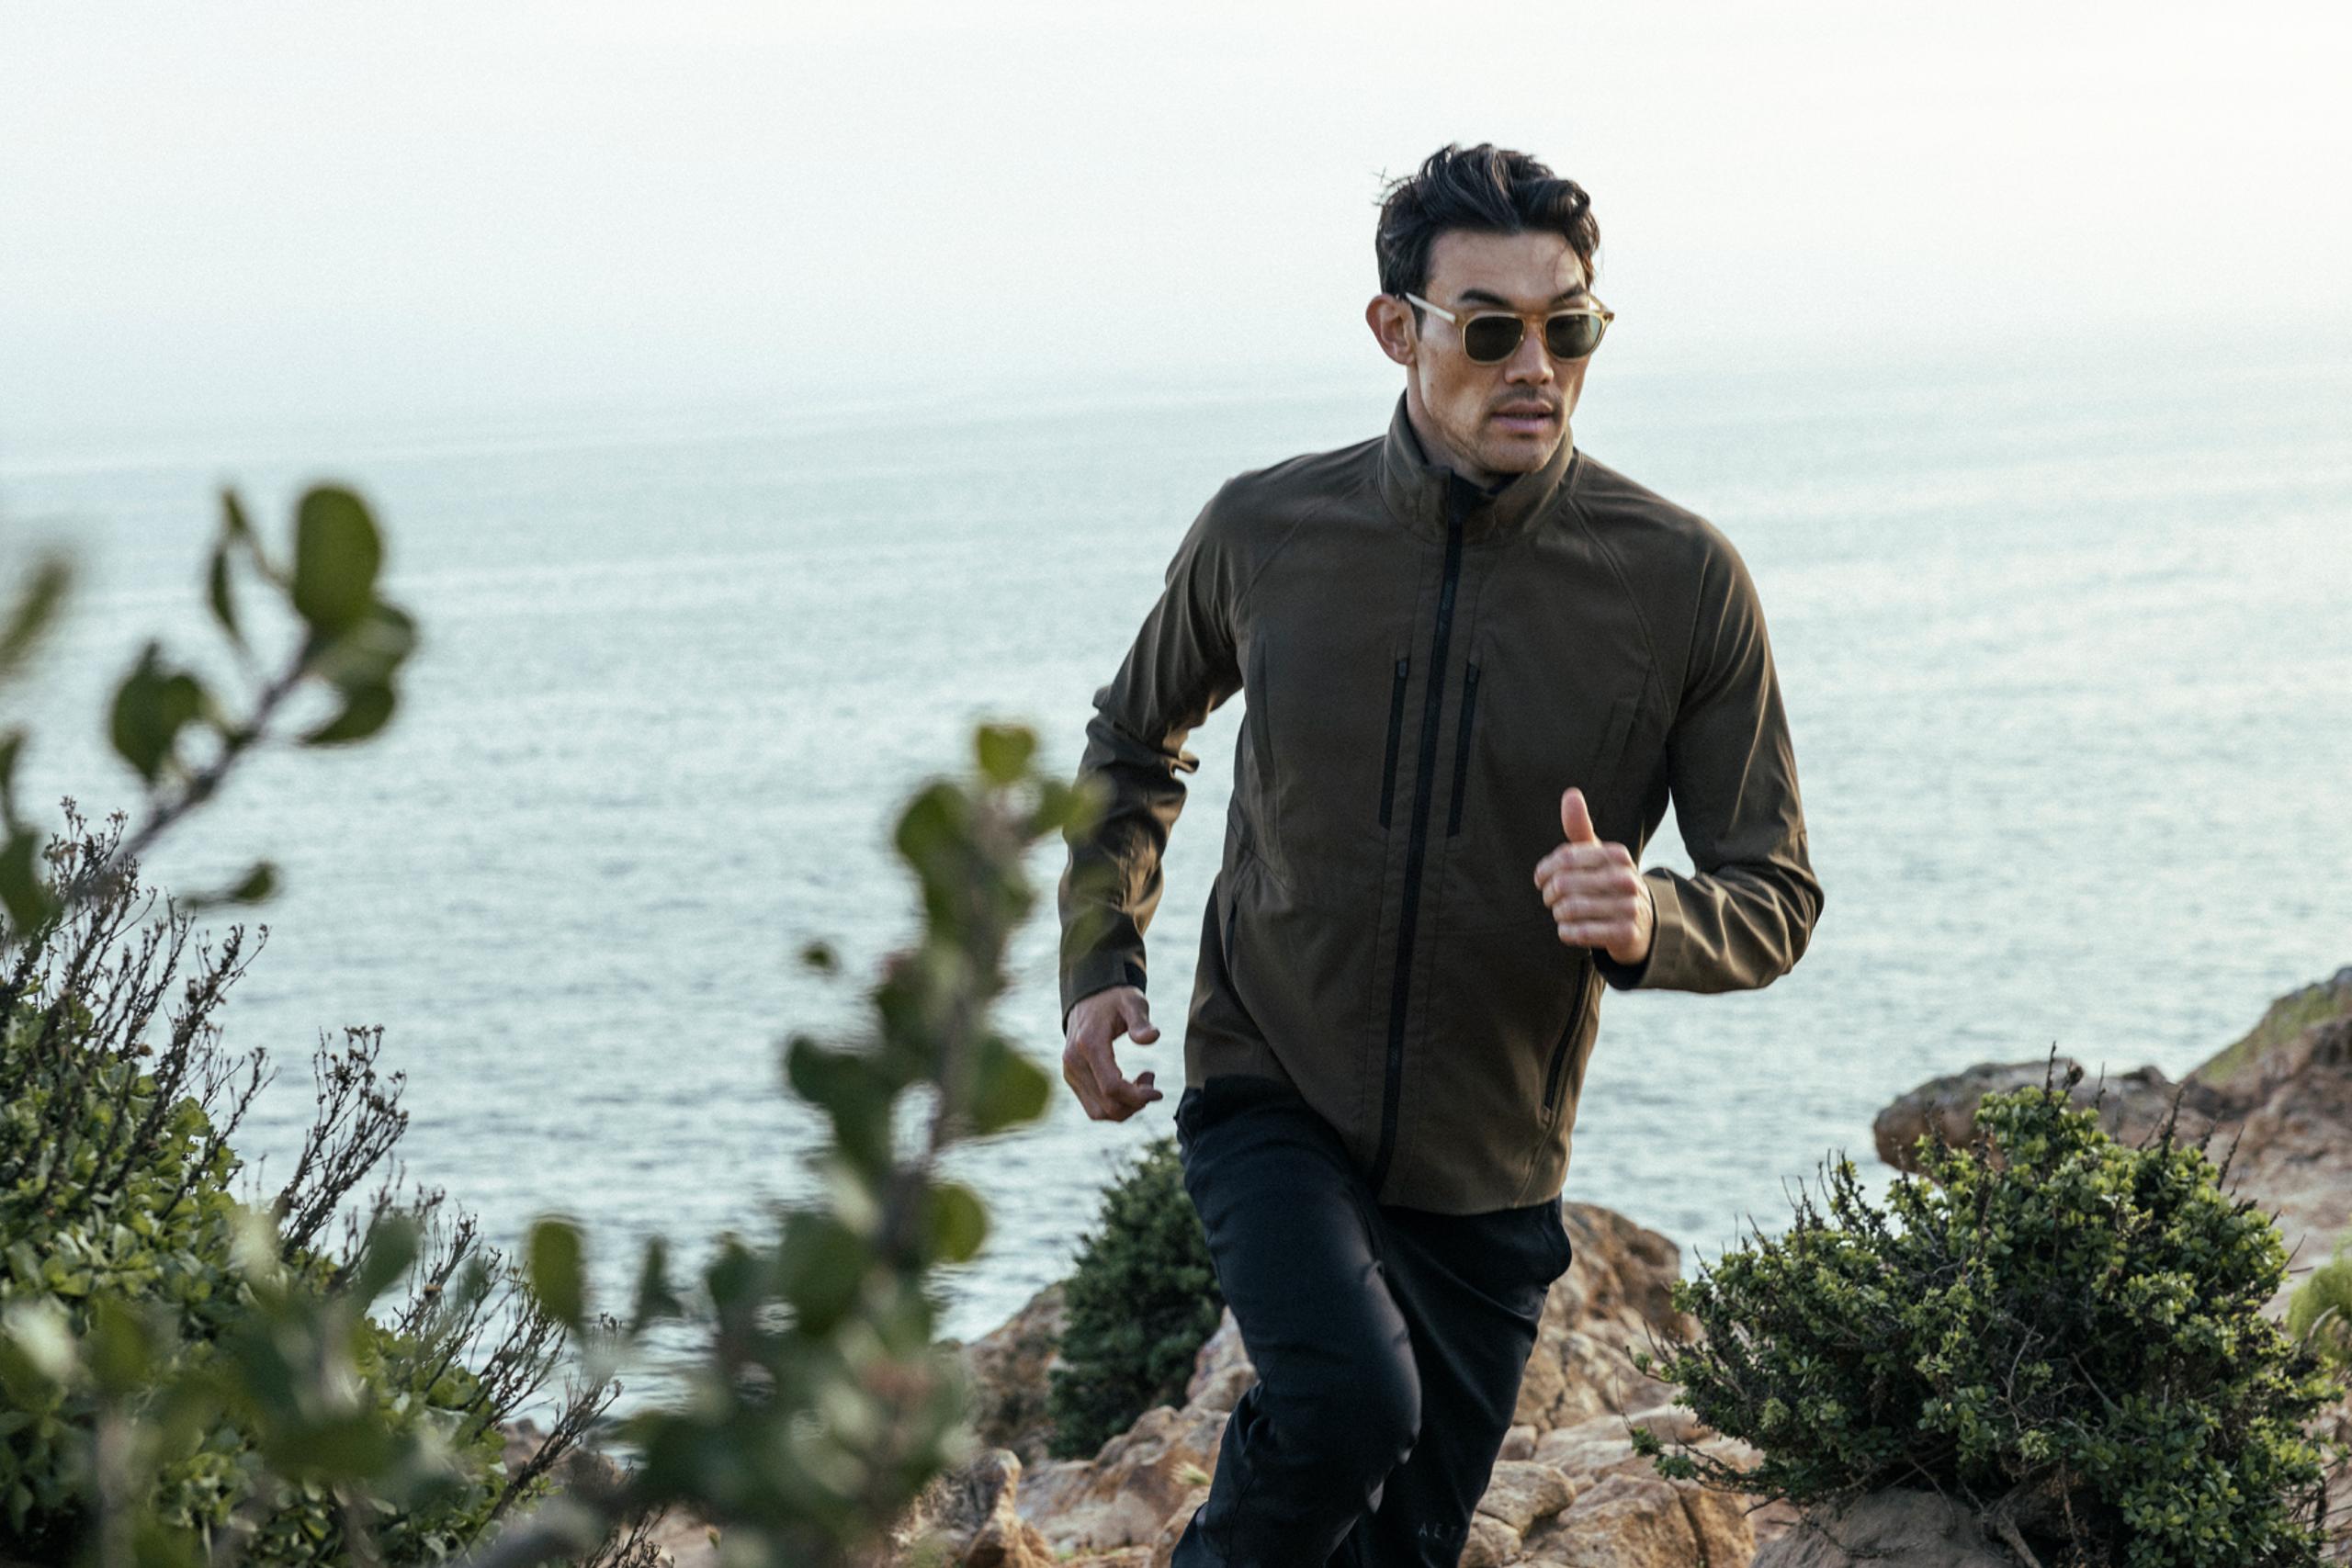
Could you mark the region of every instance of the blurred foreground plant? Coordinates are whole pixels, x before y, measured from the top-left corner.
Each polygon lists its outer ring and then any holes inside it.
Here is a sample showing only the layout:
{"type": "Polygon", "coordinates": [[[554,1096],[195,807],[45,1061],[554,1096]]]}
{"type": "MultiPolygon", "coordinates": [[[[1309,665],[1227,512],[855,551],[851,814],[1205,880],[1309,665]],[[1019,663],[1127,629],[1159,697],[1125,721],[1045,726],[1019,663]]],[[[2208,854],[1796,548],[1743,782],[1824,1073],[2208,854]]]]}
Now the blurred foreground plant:
{"type": "MultiPolygon", "coordinates": [[[[256,1207],[232,1196],[233,1134],[268,1076],[263,1053],[224,1053],[213,1014],[251,960],[242,926],[182,975],[197,907],[267,897],[275,878],[265,862],[220,897],[176,901],[153,920],[138,855],[213,795],[241,758],[278,739],[286,705],[306,682],[333,689],[340,710],[293,737],[302,746],[345,745],[379,733],[394,708],[393,676],[414,642],[409,616],[377,595],[382,545],[368,509],[348,491],[322,486],[300,501],[288,565],[262,550],[232,495],[206,575],[213,614],[257,685],[241,717],[150,641],[109,707],[112,742],[147,788],[142,823],[126,839],[124,813],[92,832],[68,798],[57,840],[17,815],[11,786],[26,729],[0,730],[0,783],[7,837],[0,856],[0,1553],[117,1565],[443,1560],[461,1550],[512,1505],[545,1490],[544,1473],[611,1401],[609,1384],[574,1382],[547,1445],[515,1474],[503,1468],[501,1423],[554,1371],[565,1337],[466,1217],[446,1213],[438,1192],[401,1197],[392,1179],[365,1190],[406,1126],[399,1077],[378,1072],[381,1031],[355,1030],[315,1058],[316,1115],[289,1180],[256,1207]],[[300,629],[276,670],[260,670],[236,608],[233,565],[242,560],[282,593],[300,629]],[[211,731],[209,755],[182,755],[189,729],[211,731]],[[404,1279],[407,1298],[379,1320],[368,1314],[404,1279]]],[[[65,559],[38,560],[0,631],[0,679],[17,673],[55,622],[72,577],[65,559]]]]}
{"type": "MultiPolygon", "coordinates": [[[[170,973],[106,964],[140,852],[205,801],[304,681],[323,681],[343,697],[341,712],[299,737],[311,746],[366,739],[392,711],[391,675],[414,641],[408,617],[374,597],[381,545],[356,497],[320,490],[303,499],[291,569],[266,560],[232,500],[208,579],[214,614],[242,655],[246,649],[228,577],[241,558],[286,592],[308,632],[239,720],[151,643],[112,707],[114,743],[149,785],[148,813],[130,837],[84,838],[52,879],[7,875],[41,843],[13,814],[0,874],[12,959],[0,1242],[0,1501],[19,1518],[15,1545],[119,1568],[260,1562],[624,1562],[647,1555],[641,1527],[655,1510],[683,1503],[722,1527],[728,1563],[828,1568],[873,1543],[930,1479],[970,1452],[960,1359],[934,1343],[933,1269],[972,1258],[988,1228],[979,1197],[938,1170],[951,1145],[1035,1118],[1051,1081],[990,1023],[1011,937],[1035,903],[1023,859],[1039,840],[1084,824],[1094,799],[1036,773],[1029,730],[980,726],[969,781],[933,781],[900,813],[895,844],[921,887],[922,935],[873,987],[870,1037],[841,1045],[792,1037],[786,1077],[830,1122],[817,1202],[780,1212],[766,1239],[723,1236],[695,1293],[709,1313],[707,1351],[681,1399],[622,1424],[642,1462],[513,1514],[509,1506],[543,1491],[548,1454],[585,1433],[653,1323],[688,1311],[668,1279],[666,1243],[647,1246],[626,1324],[591,1310],[580,1230],[557,1218],[533,1227],[524,1299],[499,1306],[503,1268],[465,1223],[435,1234],[437,1197],[403,1205],[390,1189],[347,1202],[405,1124],[368,1040],[320,1056],[320,1117],[292,1182],[259,1213],[229,1198],[230,1137],[261,1078],[214,1055],[204,1014],[237,964],[242,931],[195,982],[166,1051],[142,1038],[170,973]],[[567,1330],[589,1350],[548,1446],[514,1475],[497,1470],[494,1427],[555,1366],[567,1330]],[[385,1322],[369,1313],[403,1279],[413,1293],[385,1322]],[[209,756],[182,760],[182,735],[211,730],[209,756]],[[345,1246],[318,1243],[340,1215],[345,1246]]],[[[36,639],[55,604],[37,594],[0,632],[0,675],[21,626],[36,639]]],[[[264,863],[220,897],[265,898],[274,877],[264,863]]],[[[177,915],[143,950],[177,954],[187,934],[177,915]]],[[[23,736],[0,732],[0,787],[23,736]]],[[[829,972],[836,962],[820,944],[803,961],[829,972]]]]}
{"type": "MultiPolygon", "coordinates": [[[[293,742],[308,747],[345,745],[378,735],[397,707],[396,676],[416,641],[413,619],[377,590],[383,557],[380,533],[366,504],[347,488],[318,485],[298,500],[290,548],[281,559],[262,545],[233,491],[222,493],[222,523],[209,558],[205,587],[211,612],[252,690],[238,712],[196,672],[167,659],[159,640],[150,639],[117,688],[107,723],[115,751],[139,773],[148,795],[142,818],[116,846],[111,863],[81,868],[83,882],[52,888],[40,869],[44,831],[20,816],[15,799],[14,771],[28,736],[21,726],[0,727],[0,931],[30,933],[123,862],[139,860],[176,822],[211,797],[244,754],[266,744],[284,741],[283,709],[307,687],[332,690],[338,705],[332,716],[294,734],[293,742]],[[273,668],[264,664],[245,629],[236,588],[240,565],[275,592],[295,616],[299,633],[273,668]]],[[[0,684],[17,675],[55,623],[71,584],[71,561],[53,553],[38,558],[0,629],[0,684]]],[[[275,867],[263,860],[224,890],[178,899],[184,908],[266,899],[276,885],[275,867]]]]}
{"type": "MultiPolygon", "coordinates": [[[[725,1235],[701,1280],[713,1315],[707,1351],[676,1403],[624,1419],[621,1431],[642,1457],[639,1468],[602,1495],[575,1493],[474,1557],[477,1568],[536,1562],[568,1551],[633,1512],[685,1504],[719,1527],[726,1562],[775,1568],[831,1568],[874,1542],[933,1475],[971,1454],[961,1360],[936,1344],[931,1271],[972,1258],[986,1238],[986,1212],[973,1190],[939,1175],[940,1156],[959,1138],[1001,1132],[1042,1113],[1051,1082],[990,1021],[990,1007],[1004,988],[1007,944],[1035,899],[1023,865],[1029,848],[1092,811],[1093,799],[1034,770],[1035,736],[1020,727],[979,727],[973,777],[926,784],[899,815],[894,844],[920,885],[921,940],[891,959],[871,993],[871,1037],[838,1046],[794,1035],[785,1063],[791,1088],[826,1114],[831,1136],[815,1160],[822,1198],[779,1213],[773,1234],[758,1242],[725,1235]],[[901,1147],[899,1110],[913,1096],[921,1130],[901,1147]]],[[[569,1221],[543,1220],[527,1250],[532,1279],[548,1310],[578,1327],[587,1325],[582,1236],[569,1221]]],[[[596,1347],[614,1365],[632,1353],[650,1322],[680,1311],[659,1241],[645,1249],[628,1323],[596,1347]]],[[[834,957],[820,945],[803,954],[812,967],[831,970],[834,957]]]]}

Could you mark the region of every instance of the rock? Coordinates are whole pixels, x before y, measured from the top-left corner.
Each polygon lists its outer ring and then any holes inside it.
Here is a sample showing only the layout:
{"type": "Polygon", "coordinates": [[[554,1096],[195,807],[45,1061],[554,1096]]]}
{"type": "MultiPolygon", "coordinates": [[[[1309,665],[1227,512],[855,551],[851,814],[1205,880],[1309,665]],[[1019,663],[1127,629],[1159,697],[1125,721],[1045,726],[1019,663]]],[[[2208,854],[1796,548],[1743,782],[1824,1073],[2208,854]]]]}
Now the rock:
{"type": "Polygon", "coordinates": [[[2315,1030],[2352,1015],[2352,964],[2324,981],[2307,986],[2275,1000],[2249,1033],[2207,1060],[2191,1073],[2190,1079],[2244,1099],[2258,1099],[2279,1080],[2298,1075],[2312,1057],[2315,1030]]]}
{"type": "Polygon", "coordinates": [[[1576,1494],[1566,1476],[1556,1468],[1534,1462],[1506,1461],[1497,1462],[1486,1491],[1477,1506],[1477,1512],[1502,1523],[1514,1533],[1522,1535],[1536,1519],[1555,1514],[1571,1504],[1576,1494]]]}
{"type": "Polygon", "coordinates": [[[1217,1328],[1196,1354],[1193,1371],[1187,1384],[1186,1404],[1196,1404],[1229,1412],[1256,1380],[1254,1368],[1248,1356],[1236,1318],[1228,1306],[1224,1312],[1217,1328]]]}
{"type": "MultiPolygon", "coordinates": [[[[2009,1064],[1982,1064],[1918,1086],[1882,1111],[1873,1122],[1874,1144],[1881,1159],[1898,1169],[1916,1172],[1915,1145],[1921,1136],[1935,1134],[1949,1145],[1964,1145],[1973,1137],[1975,1111],[1986,1095],[2050,1083],[2062,1086],[2069,1069],[2081,1066],[2071,1058],[2063,1057],[2009,1064]]],[[[2087,1068],[2067,1093],[2075,1103],[2098,1110],[2105,1130],[2120,1141],[2136,1144],[2159,1129],[2178,1095],[2180,1135],[2190,1140],[2203,1134],[2227,1107],[2227,1099],[2216,1089],[2192,1080],[2175,1086],[2156,1067],[2143,1066],[2117,1077],[2087,1068]]]]}
{"type": "Polygon", "coordinates": [[[1063,1282],[1057,1282],[1038,1292],[1007,1322],[961,1349],[972,1383],[974,1428],[982,1444],[1013,1450],[1025,1464],[1035,1465],[1046,1460],[1053,1426],[1046,1411],[1050,1372],[1060,1362],[1059,1347],[1066,1314],[1063,1282]]]}
{"type": "Polygon", "coordinates": [[[1058,1568],[1053,1551],[1043,1536],[1020,1517],[1016,1506],[1023,1470],[1019,1457],[1007,1449],[986,1450],[965,1466],[934,1478],[885,1540],[877,1562],[890,1563],[908,1560],[957,1564],[959,1568],[1058,1568]]]}
{"type": "MultiPolygon", "coordinates": [[[[2264,1310],[2278,1318],[2296,1284],[2324,1259],[2352,1220],[2352,965],[2327,979],[2277,999],[2252,1031],[2195,1069],[2178,1087],[2151,1066],[2109,1080],[2099,1104],[2102,1122],[2119,1138],[2137,1144],[2159,1125],[2176,1086],[2181,1094],[2180,1137],[2202,1138],[2209,1156],[2226,1163],[2225,1188],[2272,1211],[2290,1255],[2290,1275],[2264,1310]]],[[[2043,1064],[1985,1064],[1921,1085],[1880,1113],[1874,1127],[1881,1157],[1906,1169],[1911,1141],[1932,1126],[1955,1144],[1973,1137],[1974,1111],[1985,1092],[2042,1081],[2043,1064]]],[[[2069,1092],[2078,1102],[2090,1103],[2098,1085],[2088,1077],[2069,1092]]]]}
{"type": "Polygon", "coordinates": [[[1563,1204],[1563,1217],[1576,1254],[1570,1269],[1550,1289],[1535,1348],[1522,1382],[1513,1423],[1545,1432],[1610,1412],[1656,1404],[1668,1395],[1668,1386],[1641,1373],[1631,1363],[1630,1351],[1646,1347],[1652,1336],[1695,1335],[1696,1323],[1672,1307],[1669,1292],[1679,1274],[1679,1248],[1669,1239],[1599,1205],[1570,1201],[1563,1204]]]}
{"type": "MultiPolygon", "coordinates": [[[[1683,1506],[1677,1484],[1652,1475],[1612,1474],[1578,1496],[1571,1506],[1537,1526],[1523,1540],[1523,1555],[1515,1561],[1531,1568],[1688,1568],[1712,1561],[1701,1555],[1699,1538],[1683,1506]]],[[[1736,1566],[1747,1562],[1744,1555],[1721,1559],[1736,1566]]]]}
{"type": "Polygon", "coordinates": [[[1193,1515],[1209,1495],[1209,1487],[1204,1483],[1189,1490],[1167,1517],[1162,1529],[1150,1545],[1148,1568],[1169,1568],[1174,1548],[1187,1528],[1193,1515]]]}
{"type": "Polygon", "coordinates": [[[1521,1535],[1489,1515],[1475,1514],[1457,1568],[1498,1568],[1519,1556],[1521,1543],[1521,1535]]]}
{"type": "Polygon", "coordinates": [[[1751,1568],[2018,1568],[2015,1557],[1986,1537],[1974,1522],[1973,1511],[1929,1491],[1897,1488],[1866,1494],[1842,1511],[1815,1510],[1794,1529],[1756,1553],[1751,1568]]]}
{"type": "Polygon", "coordinates": [[[1069,1461],[1040,1466],[1021,1498],[1021,1512],[1059,1551],[1101,1551],[1155,1541],[1169,1517],[1193,1487],[1205,1483],[1213,1470],[1227,1412],[1190,1404],[1180,1410],[1162,1405],[1148,1411],[1125,1433],[1109,1440],[1091,1461],[1069,1461]]]}
{"type": "MultiPolygon", "coordinates": [[[[927,1506],[953,1542],[981,1540],[983,1517],[1007,1508],[1063,1557],[1063,1568],[1160,1565],[1204,1495],[1227,1416],[1257,1375],[1230,1311],[1196,1353],[1183,1407],[1149,1410],[1090,1460],[1046,1460],[1043,1395],[1063,1316],[1059,1289],[1041,1292],[1010,1322],[964,1349],[978,1392],[982,1437],[1026,1465],[995,1483],[967,1479],[962,1501],[933,1499],[927,1506]]],[[[1667,1404],[1672,1389],[1634,1371],[1629,1354],[1658,1337],[1692,1335],[1698,1326],[1670,1303],[1680,1256],[1673,1241],[1597,1205],[1566,1202],[1562,1214],[1576,1252],[1570,1271],[1552,1287],[1510,1431],[1474,1523],[1464,1562],[1521,1562],[1523,1535],[1546,1531],[1596,1481],[1655,1476],[1649,1461],[1632,1453],[1618,1410],[1633,1410],[1639,1424],[1695,1441],[1709,1435],[1667,1404]]],[[[1654,1488],[1606,1495],[1608,1529],[1695,1543],[1713,1515],[1662,1481],[1654,1488]],[[1663,1510],[1670,1518],[1642,1528],[1642,1508],[1663,1510]]],[[[1747,1540],[1736,1502],[1727,1525],[1709,1522],[1707,1539],[1747,1540]]],[[[902,1529],[892,1535],[904,1547],[916,1539],[902,1529]]]]}

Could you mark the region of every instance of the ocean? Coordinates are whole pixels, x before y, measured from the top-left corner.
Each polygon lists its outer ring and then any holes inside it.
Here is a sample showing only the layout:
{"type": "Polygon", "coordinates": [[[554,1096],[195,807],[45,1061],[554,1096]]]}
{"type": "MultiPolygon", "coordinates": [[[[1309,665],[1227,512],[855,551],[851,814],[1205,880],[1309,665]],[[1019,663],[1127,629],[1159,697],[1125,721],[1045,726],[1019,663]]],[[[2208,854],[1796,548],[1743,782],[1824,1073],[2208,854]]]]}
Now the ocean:
{"type": "MultiPolygon", "coordinates": [[[[872,966],[912,929],[911,894],[886,843],[897,805],[930,773],[961,767],[975,718],[1031,722],[1052,770],[1074,766],[1093,690],[1115,671],[1184,526],[1227,474],[1379,433],[1394,389],[1363,379],[1080,396],[520,417],[458,425],[0,441],[0,549],[64,539],[83,568],[71,617],[7,708],[36,733],[17,784],[28,809],[135,807],[136,780],[104,750],[102,705],[145,636],[226,676],[199,590],[222,481],[277,539],[304,481],[336,477],[368,494],[389,530],[386,589],[423,626],[393,727],[354,752],[265,752],[150,863],[164,886],[213,886],[262,854],[280,863],[285,891],[257,912],[269,939],[220,1015],[230,1048],[267,1048],[280,1066],[240,1144],[281,1180],[309,1115],[308,1052],[348,1025],[379,1025],[413,1118],[400,1157],[510,1244],[542,1212],[579,1217],[608,1300],[619,1297],[641,1237],[664,1232],[685,1252],[807,1190],[815,1117],[783,1089],[777,1050],[788,1032],[852,1030],[872,966]],[[829,984],[792,960],[820,938],[842,953],[851,978],[829,984]]],[[[1692,1270],[1747,1230],[1784,1225],[1796,1185],[1841,1149],[1883,1185],[1869,1129],[1882,1105],[1930,1075],[2059,1050],[2116,1072],[2151,1062],[2176,1077],[2249,1025],[2271,998],[2352,959],[2352,356],[2316,340],[2217,360],[2143,351],[1961,364],[1909,362],[1594,377],[1574,426],[1589,453],[1712,519],[1741,547],[1762,593],[1794,736],[1826,914],[1802,965],[1762,993],[1607,998],[1566,1190],[1668,1234],[1692,1270]]],[[[1150,956],[1160,1043],[1121,1059],[1159,1069],[1170,1095],[1126,1124],[1093,1124],[1060,1089],[1046,1120],[957,1152],[994,1220],[986,1252],[945,1279],[948,1334],[984,1333],[1067,1268],[1119,1162],[1170,1129],[1200,911],[1217,863],[1238,700],[1190,739],[1204,762],[1172,840],[1150,956]]],[[[1052,846],[1003,1020],[1058,1080],[1052,846]]],[[[1647,858],[1682,864],[1670,820],[1647,858]]]]}

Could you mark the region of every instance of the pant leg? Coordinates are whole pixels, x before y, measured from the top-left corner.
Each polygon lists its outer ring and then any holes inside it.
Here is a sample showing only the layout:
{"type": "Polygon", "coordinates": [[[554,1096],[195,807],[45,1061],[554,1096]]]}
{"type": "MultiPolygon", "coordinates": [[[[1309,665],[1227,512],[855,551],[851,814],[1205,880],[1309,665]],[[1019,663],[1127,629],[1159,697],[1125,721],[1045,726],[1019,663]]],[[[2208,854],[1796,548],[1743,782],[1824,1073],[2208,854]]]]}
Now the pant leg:
{"type": "Polygon", "coordinates": [[[1421,1401],[1419,1438],[1402,1464],[1387,1477],[1376,1510],[1359,1521],[1331,1562],[1332,1568],[1454,1568],[1510,1420],[1550,1284],[1568,1268],[1574,1251],[1555,1201],[1466,1216],[1382,1207],[1380,1247],[1389,1294],[1408,1326],[1421,1401]]]}
{"type": "Polygon", "coordinates": [[[1378,1215],[1337,1135],[1288,1086],[1268,1079],[1222,1076],[1183,1092],[1176,1117],[1187,1189],[1203,1220],[1221,1290],[1234,1313],[1259,1377],[1227,1422],[1209,1495],[1173,1551],[1172,1568],[1308,1568],[1324,1563],[1382,1498],[1384,1482],[1414,1444],[1422,1420],[1412,1335],[1384,1279],[1374,1236],[1378,1215]]]}

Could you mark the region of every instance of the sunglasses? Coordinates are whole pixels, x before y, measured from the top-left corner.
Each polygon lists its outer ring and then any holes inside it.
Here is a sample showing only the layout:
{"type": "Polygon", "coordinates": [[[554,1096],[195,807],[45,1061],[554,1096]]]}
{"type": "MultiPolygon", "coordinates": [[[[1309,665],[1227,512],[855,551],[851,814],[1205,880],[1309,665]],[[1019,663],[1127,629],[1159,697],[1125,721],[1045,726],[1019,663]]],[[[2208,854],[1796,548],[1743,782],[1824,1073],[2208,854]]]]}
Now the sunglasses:
{"type": "Polygon", "coordinates": [[[1409,292],[1403,296],[1414,304],[1455,324],[1465,356],[1474,363],[1488,365],[1505,362],[1520,348],[1529,322],[1540,322],[1545,350],[1554,360],[1577,360],[1591,354],[1598,346],[1615,312],[1594,304],[1574,306],[1538,315],[1523,315],[1507,310],[1483,310],[1457,314],[1409,292]]]}

